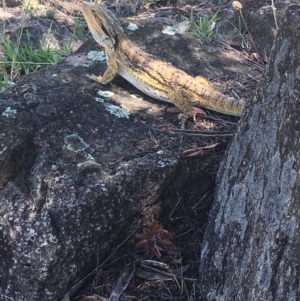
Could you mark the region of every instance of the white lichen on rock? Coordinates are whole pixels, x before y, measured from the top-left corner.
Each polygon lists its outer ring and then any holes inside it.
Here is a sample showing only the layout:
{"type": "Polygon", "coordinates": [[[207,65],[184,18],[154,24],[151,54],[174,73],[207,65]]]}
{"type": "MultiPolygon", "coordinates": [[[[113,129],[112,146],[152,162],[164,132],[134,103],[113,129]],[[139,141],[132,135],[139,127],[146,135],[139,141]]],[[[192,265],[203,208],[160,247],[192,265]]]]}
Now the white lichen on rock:
{"type": "Polygon", "coordinates": [[[127,26],[127,30],[128,29],[132,31],[134,31],[138,29],[138,28],[137,24],[131,23],[127,26]]]}
{"type": "Polygon", "coordinates": [[[95,101],[100,103],[104,103],[104,99],[99,97],[95,97],[95,101]]]}
{"type": "Polygon", "coordinates": [[[77,166],[80,172],[81,171],[88,171],[92,172],[101,170],[101,168],[102,168],[100,164],[92,160],[90,160],[77,164],[77,166]]]}
{"type": "Polygon", "coordinates": [[[91,51],[87,54],[87,58],[93,61],[104,61],[106,58],[105,52],[103,51],[91,51]]]}
{"type": "Polygon", "coordinates": [[[130,113],[124,108],[119,107],[114,105],[105,103],[106,104],[104,104],[107,111],[119,118],[125,118],[129,119],[129,117],[130,113]]]}
{"type": "Polygon", "coordinates": [[[163,168],[167,166],[176,164],[176,160],[168,158],[161,158],[157,161],[157,165],[160,167],[164,167],[163,168]]]}
{"type": "Polygon", "coordinates": [[[87,154],[86,157],[86,159],[91,160],[96,160],[94,158],[91,154],[87,154]]]}
{"type": "Polygon", "coordinates": [[[168,26],[161,32],[168,35],[182,34],[182,32],[178,29],[174,27],[168,26]]]}
{"type": "Polygon", "coordinates": [[[5,116],[7,118],[14,117],[14,115],[15,115],[17,111],[13,109],[12,110],[10,106],[6,108],[6,109],[2,114],[2,116],[5,116]]]}
{"type": "Polygon", "coordinates": [[[114,93],[110,91],[106,91],[100,90],[97,92],[98,95],[104,97],[104,98],[108,98],[114,96],[114,93]]]}
{"type": "Polygon", "coordinates": [[[86,144],[82,138],[75,134],[73,134],[65,137],[64,140],[65,144],[67,144],[67,149],[72,150],[70,151],[78,152],[83,150],[90,146],[87,143],[86,144]]]}

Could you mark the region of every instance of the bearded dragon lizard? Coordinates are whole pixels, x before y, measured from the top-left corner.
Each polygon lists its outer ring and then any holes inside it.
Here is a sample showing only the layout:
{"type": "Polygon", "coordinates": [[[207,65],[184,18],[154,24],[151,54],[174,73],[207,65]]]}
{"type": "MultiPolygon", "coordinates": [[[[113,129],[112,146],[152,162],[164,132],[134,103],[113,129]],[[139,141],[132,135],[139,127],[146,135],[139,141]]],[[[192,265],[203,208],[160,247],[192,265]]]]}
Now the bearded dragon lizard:
{"type": "Polygon", "coordinates": [[[204,78],[200,76],[192,77],[183,71],[155,58],[141,49],[125,37],[122,27],[120,26],[116,16],[102,5],[82,2],[82,11],[91,33],[96,42],[104,47],[106,55],[108,67],[102,76],[86,75],[91,79],[105,85],[111,81],[118,74],[121,76],[142,92],[158,100],[172,103],[182,111],[181,120],[181,128],[184,128],[186,120],[191,117],[196,121],[196,115],[193,106],[198,106],[229,115],[240,116],[246,102],[225,95],[215,90],[212,85],[204,78]]]}

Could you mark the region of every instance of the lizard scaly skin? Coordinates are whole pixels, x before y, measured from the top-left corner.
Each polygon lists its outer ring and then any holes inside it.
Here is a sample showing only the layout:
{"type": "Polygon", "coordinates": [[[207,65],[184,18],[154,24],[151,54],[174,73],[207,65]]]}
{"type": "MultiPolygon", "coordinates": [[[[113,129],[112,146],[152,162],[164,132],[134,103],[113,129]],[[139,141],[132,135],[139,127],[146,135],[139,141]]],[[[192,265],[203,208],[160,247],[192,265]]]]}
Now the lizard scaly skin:
{"type": "Polygon", "coordinates": [[[123,30],[114,14],[101,5],[83,2],[82,7],[83,14],[90,30],[96,42],[105,48],[108,65],[108,67],[103,76],[88,75],[88,77],[102,84],[106,84],[113,80],[117,73],[120,75],[142,92],[158,100],[172,103],[180,109],[183,113],[181,117],[181,127],[184,128],[186,120],[191,117],[195,120],[196,116],[193,106],[198,106],[229,115],[240,116],[246,102],[225,95],[215,90],[212,85],[204,78],[200,76],[194,77],[175,67],[157,59],[142,50],[128,39],[124,35],[123,30]]]}

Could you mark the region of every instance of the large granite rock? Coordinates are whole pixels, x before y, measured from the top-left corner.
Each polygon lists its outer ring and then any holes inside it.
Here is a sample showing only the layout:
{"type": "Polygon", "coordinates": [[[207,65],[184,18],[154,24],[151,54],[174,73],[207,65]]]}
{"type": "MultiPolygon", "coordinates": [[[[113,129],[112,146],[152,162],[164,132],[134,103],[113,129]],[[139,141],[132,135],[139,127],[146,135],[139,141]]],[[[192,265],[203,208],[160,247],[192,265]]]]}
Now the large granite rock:
{"type": "MultiPolygon", "coordinates": [[[[197,186],[200,193],[213,183],[214,174],[223,154],[224,146],[207,151],[194,158],[181,158],[182,150],[207,144],[200,137],[174,135],[171,129],[179,125],[175,117],[164,113],[165,105],[146,97],[119,77],[111,84],[106,87],[91,82],[84,75],[88,73],[102,74],[106,67],[106,63],[94,64],[88,69],[86,54],[89,50],[100,49],[92,42],[85,45],[65,62],[30,74],[20,79],[17,84],[0,95],[0,295],[17,301],[54,300],[61,297],[85,275],[95,267],[97,255],[102,261],[112,250],[113,246],[129,235],[127,229],[139,218],[150,219],[157,216],[166,205],[171,208],[174,197],[178,191],[197,186]],[[97,94],[98,89],[115,93],[102,96],[97,94]]],[[[193,74],[202,74],[208,77],[234,74],[238,71],[251,72],[233,53],[224,53],[221,49],[201,46],[199,42],[187,37],[167,36],[161,39],[163,25],[142,27],[136,41],[148,32],[148,38],[144,43],[176,65],[193,74]]]]}

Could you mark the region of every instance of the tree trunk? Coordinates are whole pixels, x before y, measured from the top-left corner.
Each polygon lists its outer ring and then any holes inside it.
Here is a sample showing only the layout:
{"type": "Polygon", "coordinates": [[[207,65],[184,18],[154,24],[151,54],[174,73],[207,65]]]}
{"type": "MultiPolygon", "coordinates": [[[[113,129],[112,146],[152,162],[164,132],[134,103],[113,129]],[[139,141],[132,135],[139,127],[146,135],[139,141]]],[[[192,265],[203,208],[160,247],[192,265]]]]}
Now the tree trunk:
{"type": "Polygon", "coordinates": [[[246,108],[242,119],[218,174],[216,196],[202,246],[198,290],[198,300],[237,301],[300,300],[300,234],[299,230],[300,216],[300,84],[300,6],[294,5],[287,9],[286,16],[276,40],[275,48],[272,53],[269,66],[254,98],[246,108]]]}

